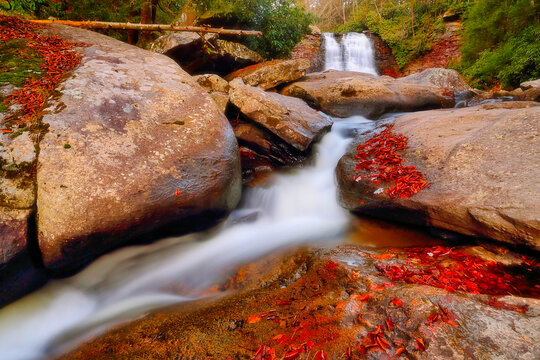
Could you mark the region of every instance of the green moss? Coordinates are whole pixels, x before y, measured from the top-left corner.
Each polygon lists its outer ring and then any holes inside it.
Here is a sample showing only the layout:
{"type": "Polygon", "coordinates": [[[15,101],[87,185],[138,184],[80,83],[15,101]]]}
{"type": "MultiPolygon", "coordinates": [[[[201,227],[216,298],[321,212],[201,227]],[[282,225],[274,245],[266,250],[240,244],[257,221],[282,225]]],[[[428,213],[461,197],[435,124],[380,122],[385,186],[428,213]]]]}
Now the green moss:
{"type": "Polygon", "coordinates": [[[38,52],[27,46],[30,41],[25,39],[14,39],[0,43],[0,86],[4,86],[10,84],[18,87],[22,86],[27,79],[34,78],[41,78],[44,74],[40,67],[43,62],[38,52]]]}
{"type": "Polygon", "coordinates": [[[9,108],[9,104],[5,103],[4,104],[5,97],[1,95],[0,96],[0,113],[6,112],[9,108]]]}

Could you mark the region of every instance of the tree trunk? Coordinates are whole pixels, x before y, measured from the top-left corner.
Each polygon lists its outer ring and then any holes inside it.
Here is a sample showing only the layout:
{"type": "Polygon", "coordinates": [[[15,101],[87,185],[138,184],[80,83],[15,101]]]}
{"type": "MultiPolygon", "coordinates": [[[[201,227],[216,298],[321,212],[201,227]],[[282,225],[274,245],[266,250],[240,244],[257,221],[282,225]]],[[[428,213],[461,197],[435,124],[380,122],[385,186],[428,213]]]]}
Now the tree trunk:
{"type": "Polygon", "coordinates": [[[250,30],[240,30],[194,26],[177,26],[166,24],[147,24],[125,23],[106,22],[94,21],[79,21],[57,20],[27,20],[36,23],[49,24],[54,23],[72,26],[93,29],[101,28],[100,29],[142,30],[151,31],[184,31],[202,33],[213,33],[226,35],[245,36],[262,36],[262,32],[250,30]]]}

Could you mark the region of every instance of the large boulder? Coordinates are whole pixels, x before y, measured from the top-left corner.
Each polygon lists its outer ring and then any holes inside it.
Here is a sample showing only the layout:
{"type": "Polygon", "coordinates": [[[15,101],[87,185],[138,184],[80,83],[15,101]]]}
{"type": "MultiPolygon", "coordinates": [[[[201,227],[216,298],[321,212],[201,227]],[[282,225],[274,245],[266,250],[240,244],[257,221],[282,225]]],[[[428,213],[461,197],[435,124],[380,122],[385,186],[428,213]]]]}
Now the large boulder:
{"type": "Polygon", "coordinates": [[[303,151],[307,149],[311,143],[331,128],[333,122],[325,115],[312,109],[302,100],[282,95],[276,93],[266,92],[259,88],[245,85],[241,79],[235,79],[230,84],[230,102],[240,109],[241,113],[251,120],[261,125],[275,134],[283,140],[297,149],[303,151]]]}
{"type": "Polygon", "coordinates": [[[217,39],[217,34],[205,34],[203,39],[198,33],[192,32],[172,32],[162,36],[157,39],[149,45],[149,50],[163,54],[168,54],[174,51],[175,48],[185,46],[201,47],[205,41],[209,41],[217,39]]]}
{"type": "Polygon", "coordinates": [[[355,115],[360,115],[375,119],[387,112],[410,111],[433,108],[450,107],[455,103],[452,95],[442,88],[428,85],[420,85],[397,80],[387,76],[379,77],[365,73],[329,70],[324,72],[311,74],[283,89],[281,94],[302,98],[310,104],[330,115],[338,117],[349,117],[355,115]]]}
{"type": "Polygon", "coordinates": [[[357,137],[348,153],[339,161],[337,172],[341,205],[351,210],[403,222],[433,226],[472,236],[487,237],[501,241],[527,246],[540,251],[540,199],[538,155],[540,144],[537,135],[540,130],[540,105],[532,102],[503,102],[460,109],[425,111],[400,116],[395,119],[392,132],[408,136],[408,147],[403,154],[405,165],[413,165],[426,176],[429,186],[409,198],[401,197],[390,198],[386,191],[393,183],[378,184],[368,177],[358,179],[355,172],[357,145],[364,143],[373,133],[365,134],[357,137]]]}
{"type": "MultiPolygon", "coordinates": [[[[37,175],[38,238],[44,264],[47,268],[62,271],[76,267],[109,249],[144,233],[178,222],[195,223],[192,217],[213,218],[234,208],[239,200],[241,177],[237,143],[229,123],[205,91],[186,73],[168,57],[149,52],[93,32],[55,24],[49,32],[75,42],[84,42],[90,46],[77,49],[84,56],[81,64],[59,88],[61,95],[42,120],[50,128],[41,141],[37,175]]],[[[178,223],[176,230],[186,229],[185,224],[178,223]]]]}
{"type": "Polygon", "coordinates": [[[204,40],[198,33],[186,32],[180,32],[162,36],[149,46],[150,50],[167,55],[174,60],[186,71],[191,74],[210,72],[214,72],[221,75],[225,75],[237,69],[264,61],[258,53],[251,50],[242,44],[234,42],[217,39],[216,34],[204,35],[204,40]]]}
{"type": "Polygon", "coordinates": [[[294,59],[292,60],[278,60],[256,64],[236,71],[226,76],[226,80],[232,80],[236,78],[241,78],[247,85],[259,87],[263,89],[270,89],[282,84],[291,82],[302,78],[311,65],[310,61],[306,59],[294,59]]]}
{"type": "Polygon", "coordinates": [[[420,72],[397,79],[399,81],[421,85],[433,86],[452,91],[472,91],[472,88],[468,85],[460,74],[456,70],[440,68],[430,68],[420,72]]]}
{"type": "MultiPolygon", "coordinates": [[[[481,247],[450,248],[438,246],[403,250],[370,251],[354,246],[343,246],[338,248],[301,250],[282,256],[269,256],[241,268],[210,293],[218,296],[194,302],[187,302],[153,312],[130,323],[120,325],[65,355],[60,359],[100,359],[166,359],[175,357],[189,359],[418,359],[513,359],[530,360],[537,359],[540,346],[540,301],[533,298],[534,290],[519,296],[494,296],[484,289],[499,279],[506,288],[523,285],[523,278],[513,276],[505,270],[501,258],[518,264],[522,263],[518,254],[501,256],[481,247]],[[417,277],[405,276],[408,283],[391,277],[390,269],[406,269],[417,277]],[[474,281],[486,275],[479,285],[481,294],[470,293],[476,290],[474,281]],[[427,276],[443,269],[448,272],[432,278],[427,276]],[[494,274],[485,272],[491,269],[503,270],[494,274]],[[471,292],[457,291],[451,287],[463,288],[471,292]],[[442,281],[453,280],[445,286],[442,281]]],[[[208,294],[202,289],[192,289],[195,294],[208,294]]],[[[523,265],[519,268],[526,272],[531,271],[531,267],[523,265]]],[[[386,235],[396,238],[394,233],[386,235]]]]}

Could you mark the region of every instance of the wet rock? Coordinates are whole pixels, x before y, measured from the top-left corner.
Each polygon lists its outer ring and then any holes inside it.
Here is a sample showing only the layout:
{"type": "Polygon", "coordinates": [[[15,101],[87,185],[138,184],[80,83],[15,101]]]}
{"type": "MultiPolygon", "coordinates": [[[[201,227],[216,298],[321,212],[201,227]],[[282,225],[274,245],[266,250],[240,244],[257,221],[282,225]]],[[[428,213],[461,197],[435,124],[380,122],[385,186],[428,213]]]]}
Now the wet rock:
{"type": "MultiPolygon", "coordinates": [[[[51,126],[41,142],[37,177],[38,239],[45,266],[56,271],[65,271],[81,265],[98,255],[135,237],[186,219],[196,217],[213,219],[235,207],[240,195],[240,166],[237,144],[230,124],[204,90],[169,58],[134,47],[97,33],[65,26],[53,26],[51,32],[73,41],[91,44],[79,49],[83,55],[82,63],[60,87],[61,96],[57,101],[64,109],[46,114],[42,121],[51,126]]],[[[188,226],[178,224],[177,231],[187,230],[188,226]]]]}
{"type": "Polygon", "coordinates": [[[248,86],[243,83],[241,79],[236,79],[231,82],[230,99],[231,103],[238,107],[242,113],[248,118],[264,127],[274,133],[284,141],[301,151],[306,150],[311,143],[331,128],[332,122],[328,117],[312,109],[306,104],[302,100],[281,95],[276,93],[266,92],[259,88],[248,86]]]}
{"type": "Polygon", "coordinates": [[[329,70],[324,72],[311,74],[283,89],[281,94],[302,98],[311,105],[330,115],[338,117],[349,117],[355,115],[360,115],[375,119],[388,112],[409,111],[432,108],[449,107],[454,105],[453,97],[442,88],[425,85],[412,84],[394,79],[388,76],[379,77],[363,73],[329,70]]]}
{"type": "Polygon", "coordinates": [[[432,86],[453,91],[471,91],[472,89],[465,81],[461,75],[455,70],[439,68],[430,68],[418,73],[407,76],[399,79],[399,81],[422,85],[432,86]]]}
{"type": "Polygon", "coordinates": [[[540,106],[532,102],[503,102],[460,109],[426,111],[396,117],[392,132],[408,136],[408,148],[402,153],[406,165],[413,165],[426,176],[429,186],[409,198],[400,197],[390,198],[386,191],[393,183],[377,184],[367,177],[355,182],[355,146],[365,142],[373,133],[362,135],[356,138],[350,150],[340,161],[337,168],[340,201],[343,206],[351,210],[402,222],[432,226],[450,230],[467,235],[487,237],[501,241],[527,246],[540,251],[540,223],[536,214],[540,213],[540,200],[537,180],[540,176],[536,151],[540,145],[536,136],[539,131],[540,106]]]}
{"type": "Polygon", "coordinates": [[[226,79],[230,81],[236,78],[241,78],[246,85],[256,86],[265,90],[273,88],[279,85],[297,80],[303,77],[311,65],[309,60],[303,59],[291,60],[278,60],[256,64],[249,67],[238,70],[226,76],[226,79]]]}
{"type": "MultiPolygon", "coordinates": [[[[400,353],[402,358],[423,359],[536,359],[540,346],[535,340],[540,336],[540,301],[532,298],[512,296],[499,297],[448,290],[436,287],[390,280],[379,269],[390,265],[415,267],[414,258],[407,251],[395,249],[391,252],[368,251],[352,246],[329,249],[301,250],[286,256],[270,256],[241,268],[226,284],[216,285],[218,292],[238,290],[234,295],[178,305],[154,312],[137,321],[116,328],[80,347],[61,359],[86,359],[90,353],[93,359],[140,358],[150,359],[177,358],[253,359],[257,352],[267,352],[269,358],[307,359],[323,351],[327,358],[389,359],[400,353]]],[[[425,257],[431,250],[440,265],[451,267],[441,250],[481,264],[486,264],[464,254],[468,249],[434,247],[423,250],[425,257]]]]}
{"type": "Polygon", "coordinates": [[[223,113],[225,113],[229,102],[229,97],[228,93],[230,88],[228,82],[219,76],[214,74],[205,74],[203,75],[194,76],[194,78],[200,86],[204,88],[210,95],[223,113]]]}

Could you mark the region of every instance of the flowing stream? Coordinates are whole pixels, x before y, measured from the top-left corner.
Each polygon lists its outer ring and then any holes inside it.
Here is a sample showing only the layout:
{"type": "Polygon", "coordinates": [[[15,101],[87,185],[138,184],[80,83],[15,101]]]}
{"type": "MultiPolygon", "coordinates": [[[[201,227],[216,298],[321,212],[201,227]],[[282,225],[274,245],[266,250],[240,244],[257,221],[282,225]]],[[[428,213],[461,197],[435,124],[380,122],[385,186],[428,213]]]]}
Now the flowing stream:
{"type": "MultiPolygon", "coordinates": [[[[65,279],[51,281],[41,289],[7,306],[0,310],[0,360],[34,360],[58,355],[75,345],[115,324],[142,316],[146,311],[168,305],[196,299],[192,292],[185,294],[170,289],[177,283],[194,284],[201,288],[212,284],[227,267],[251,260],[281,248],[333,239],[346,232],[350,219],[349,214],[337,204],[334,168],[350,142],[350,135],[353,130],[364,131],[373,127],[375,123],[362,117],[354,117],[346,119],[336,119],[332,130],[314,147],[312,165],[277,175],[269,186],[247,189],[242,204],[224,223],[209,231],[180,237],[164,239],[154,244],[124,248],[103,256],[75,276],[65,279]]],[[[365,61],[369,40],[364,41],[361,34],[352,34],[343,40],[345,69],[359,71],[370,66],[367,72],[374,73],[373,60],[365,61]]],[[[336,50],[327,41],[327,52],[336,50]]],[[[368,54],[372,59],[373,53],[370,47],[368,54]]],[[[327,59],[335,55],[327,53],[327,59]]]]}
{"type": "Polygon", "coordinates": [[[325,61],[325,70],[331,69],[336,70],[362,72],[377,75],[373,49],[370,39],[364,34],[351,32],[343,35],[340,42],[336,39],[336,35],[332,33],[324,33],[325,61]]]}

